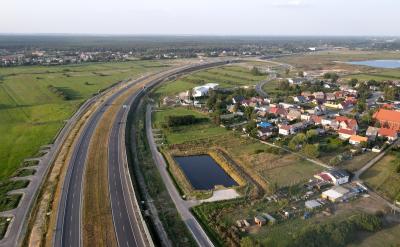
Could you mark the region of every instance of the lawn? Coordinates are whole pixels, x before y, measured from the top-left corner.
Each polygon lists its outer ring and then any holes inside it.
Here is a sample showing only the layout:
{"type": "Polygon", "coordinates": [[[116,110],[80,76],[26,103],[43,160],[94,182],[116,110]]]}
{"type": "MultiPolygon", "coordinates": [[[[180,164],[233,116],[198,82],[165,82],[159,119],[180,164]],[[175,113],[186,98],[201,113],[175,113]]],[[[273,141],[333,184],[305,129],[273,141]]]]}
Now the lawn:
{"type": "Polygon", "coordinates": [[[218,83],[220,87],[225,88],[232,88],[242,86],[253,86],[262,80],[266,79],[266,75],[253,75],[250,70],[251,66],[248,68],[243,65],[229,65],[220,67],[208,69],[189,74],[181,77],[171,82],[164,84],[155,90],[153,94],[155,97],[164,96],[172,96],[178,94],[179,92],[183,92],[198,86],[208,83],[218,83]]]}
{"type": "Polygon", "coordinates": [[[384,157],[377,163],[369,169],[363,174],[361,178],[366,182],[366,184],[376,190],[382,195],[390,200],[400,199],[400,174],[395,171],[396,167],[400,162],[400,152],[392,151],[384,157]]]}
{"type": "Polygon", "coordinates": [[[100,63],[59,66],[50,67],[40,66],[23,66],[0,69],[0,134],[1,138],[0,147],[0,181],[11,175],[20,166],[23,159],[35,155],[41,146],[52,142],[56,134],[64,124],[64,123],[77,109],[82,102],[101,90],[123,79],[134,78],[144,73],[163,69],[169,64],[152,61],[135,61],[134,62],[100,63]],[[68,100],[60,96],[59,93],[66,96],[68,100]],[[53,91],[48,85],[52,85],[53,91]]]}
{"type": "MultiPolygon", "coordinates": [[[[227,134],[228,131],[214,124],[210,120],[206,122],[193,125],[185,126],[181,126],[172,130],[163,129],[166,135],[166,139],[168,144],[178,144],[194,140],[215,137],[221,135],[227,134]]],[[[168,116],[172,116],[193,115],[198,118],[208,118],[207,115],[196,110],[191,110],[184,107],[177,107],[175,108],[161,108],[161,110],[155,112],[154,117],[154,126],[157,128],[161,128],[163,122],[165,122],[168,116]]]]}

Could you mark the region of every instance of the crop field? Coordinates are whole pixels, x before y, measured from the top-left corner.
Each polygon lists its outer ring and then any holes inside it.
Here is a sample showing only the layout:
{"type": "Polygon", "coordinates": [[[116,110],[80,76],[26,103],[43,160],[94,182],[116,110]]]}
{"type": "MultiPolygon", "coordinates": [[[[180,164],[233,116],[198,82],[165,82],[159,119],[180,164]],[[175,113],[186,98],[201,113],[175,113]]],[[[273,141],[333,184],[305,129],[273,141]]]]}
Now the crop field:
{"type": "Polygon", "coordinates": [[[132,62],[87,64],[49,67],[39,66],[4,68],[0,68],[0,181],[12,174],[21,164],[22,160],[36,154],[41,146],[52,142],[56,134],[67,120],[84,100],[88,99],[95,93],[123,79],[134,78],[144,73],[163,69],[169,64],[151,61],[136,61],[132,62]]]}
{"type": "Polygon", "coordinates": [[[376,164],[369,169],[362,175],[362,179],[366,182],[367,185],[372,187],[389,200],[400,199],[400,174],[396,172],[396,167],[400,162],[400,156],[399,152],[392,151],[383,158],[376,164]]]}
{"type": "Polygon", "coordinates": [[[256,85],[260,81],[266,79],[266,75],[253,75],[248,67],[244,65],[229,65],[216,68],[213,68],[193,73],[189,75],[184,76],[172,82],[164,84],[155,91],[153,95],[160,96],[171,96],[190,89],[194,87],[202,85],[208,83],[218,83],[220,87],[225,88],[230,88],[246,86],[252,86],[256,85]]]}

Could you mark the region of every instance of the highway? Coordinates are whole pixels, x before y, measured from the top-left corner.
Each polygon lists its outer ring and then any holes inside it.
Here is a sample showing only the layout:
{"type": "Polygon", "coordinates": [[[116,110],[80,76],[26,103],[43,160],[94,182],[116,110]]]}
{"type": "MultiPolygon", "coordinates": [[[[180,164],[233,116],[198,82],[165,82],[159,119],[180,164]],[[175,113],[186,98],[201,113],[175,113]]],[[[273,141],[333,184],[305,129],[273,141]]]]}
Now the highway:
{"type": "Polygon", "coordinates": [[[119,91],[102,104],[89,119],[83,130],[82,134],[80,135],[76,146],[73,151],[64,182],[58,212],[58,216],[54,241],[54,246],[82,246],[81,227],[81,223],[83,183],[84,169],[90,141],[96,127],[104,112],[108,107],[123,91],[119,91]]]}
{"type": "MultiPolygon", "coordinates": [[[[146,83],[146,87],[149,88],[164,81],[169,77],[180,74],[215,66],[219,66],[224,64],[228,61],[219,61],[212,63],[207,63],[185,66],[149,76],[137,80],[128,86],[109,97],[92,115],[86,123],[74,149],[68,167],[67,173],[63,185],[59,206],[53,245],[57,247],[70,246],[82,246],[82,215],[83,190],[85,167],[90,141],[96,128],[104,113],[113,102],[127,89],[138,83],[146,83]]],[[[109,182],[111,205],[115,232],[119,246],[152,246],[152,240],[148,238],[149,234],[146,226],[142,218],[141,212],[134,192],[129,171],[125,147],[125,124],[130,106],[142,93],[143,90],[137,92],[130,96],[126,102],[126,107],[121,106],[121,110],[117,114],[109,139],[109,182]]]]}
{"type": "Polygon", "coordinates": [[[128,165],[125,146],[125,133],[127,117],[129,110],[128,106],[132,105],[137,96],[142,91],[139,91],[129,98],[120,109],[113,124],[109,141],[109,147],[108,168],[110,199],[114,225],[118,246],[153,246],[152,240],[146,237],[150,235],[146,232],[145,223],[141,214],[139,205],[137,205],[137,200],[132,186],[130,178],[128,165]],[[131,206],[135,204],[135,208],[131,206]]]}

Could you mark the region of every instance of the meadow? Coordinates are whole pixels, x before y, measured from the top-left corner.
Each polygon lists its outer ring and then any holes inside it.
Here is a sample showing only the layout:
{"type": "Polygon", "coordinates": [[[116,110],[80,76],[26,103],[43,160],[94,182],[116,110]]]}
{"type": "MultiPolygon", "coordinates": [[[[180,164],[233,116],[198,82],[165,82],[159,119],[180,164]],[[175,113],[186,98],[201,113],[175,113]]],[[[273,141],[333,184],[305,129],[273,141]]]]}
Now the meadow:
{"type": "Polygon", "coordinates": [[[130,62],[102,63],[94,63],[60,66],[27,66],[4,68],[0,68],[0,182],[11,175],[21,166],[23,159],[36,155],[42,145],[51,143],[68,118],[75,112],[82,103],[96,93],[124,79],[135,78],[144,73],[165,69],[167,62],[143,61],[134,61],[130,62]]]}
{"type": "Polygon", "coordinates": [[[400,174],[395,170],[400,162],[400,153],[397,151],[391,151],[373,166],[364,173],[361,178],[365,181],[367,185],[372,187],[372,188],[391,201],[394,201],[395,199],[400,200],[400,174]]]}
{"type": "Polygon", "coordinates": [[[177,94],[207,83],[218,83],[221,88],[251,87],[255,85],[259,82],[266,79],[266,75],[255,75],[250,72],[251,66],[247,64],[241,64],[239,65],[231,65],[208,69],[186,75],[179,78],[171,82],[164,84],[155,90],[156,91],[152,94],[156,97],[168,96],[172,96],[177,94]]]}

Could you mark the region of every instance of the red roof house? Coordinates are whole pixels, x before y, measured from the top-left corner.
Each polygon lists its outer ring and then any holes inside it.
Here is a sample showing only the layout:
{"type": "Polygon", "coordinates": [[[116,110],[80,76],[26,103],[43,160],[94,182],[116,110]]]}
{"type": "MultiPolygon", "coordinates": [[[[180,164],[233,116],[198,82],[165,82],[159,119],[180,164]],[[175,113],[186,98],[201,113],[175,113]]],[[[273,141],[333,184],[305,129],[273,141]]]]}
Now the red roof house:
{"type": "Polygon", "coordinates": [[[382,127],[392,129],[398,131],[400,131],[400,113],[399,111],[383,109],[381,108],[380,110],[376,112],[373,116],[381,125],[382,127]]]}

